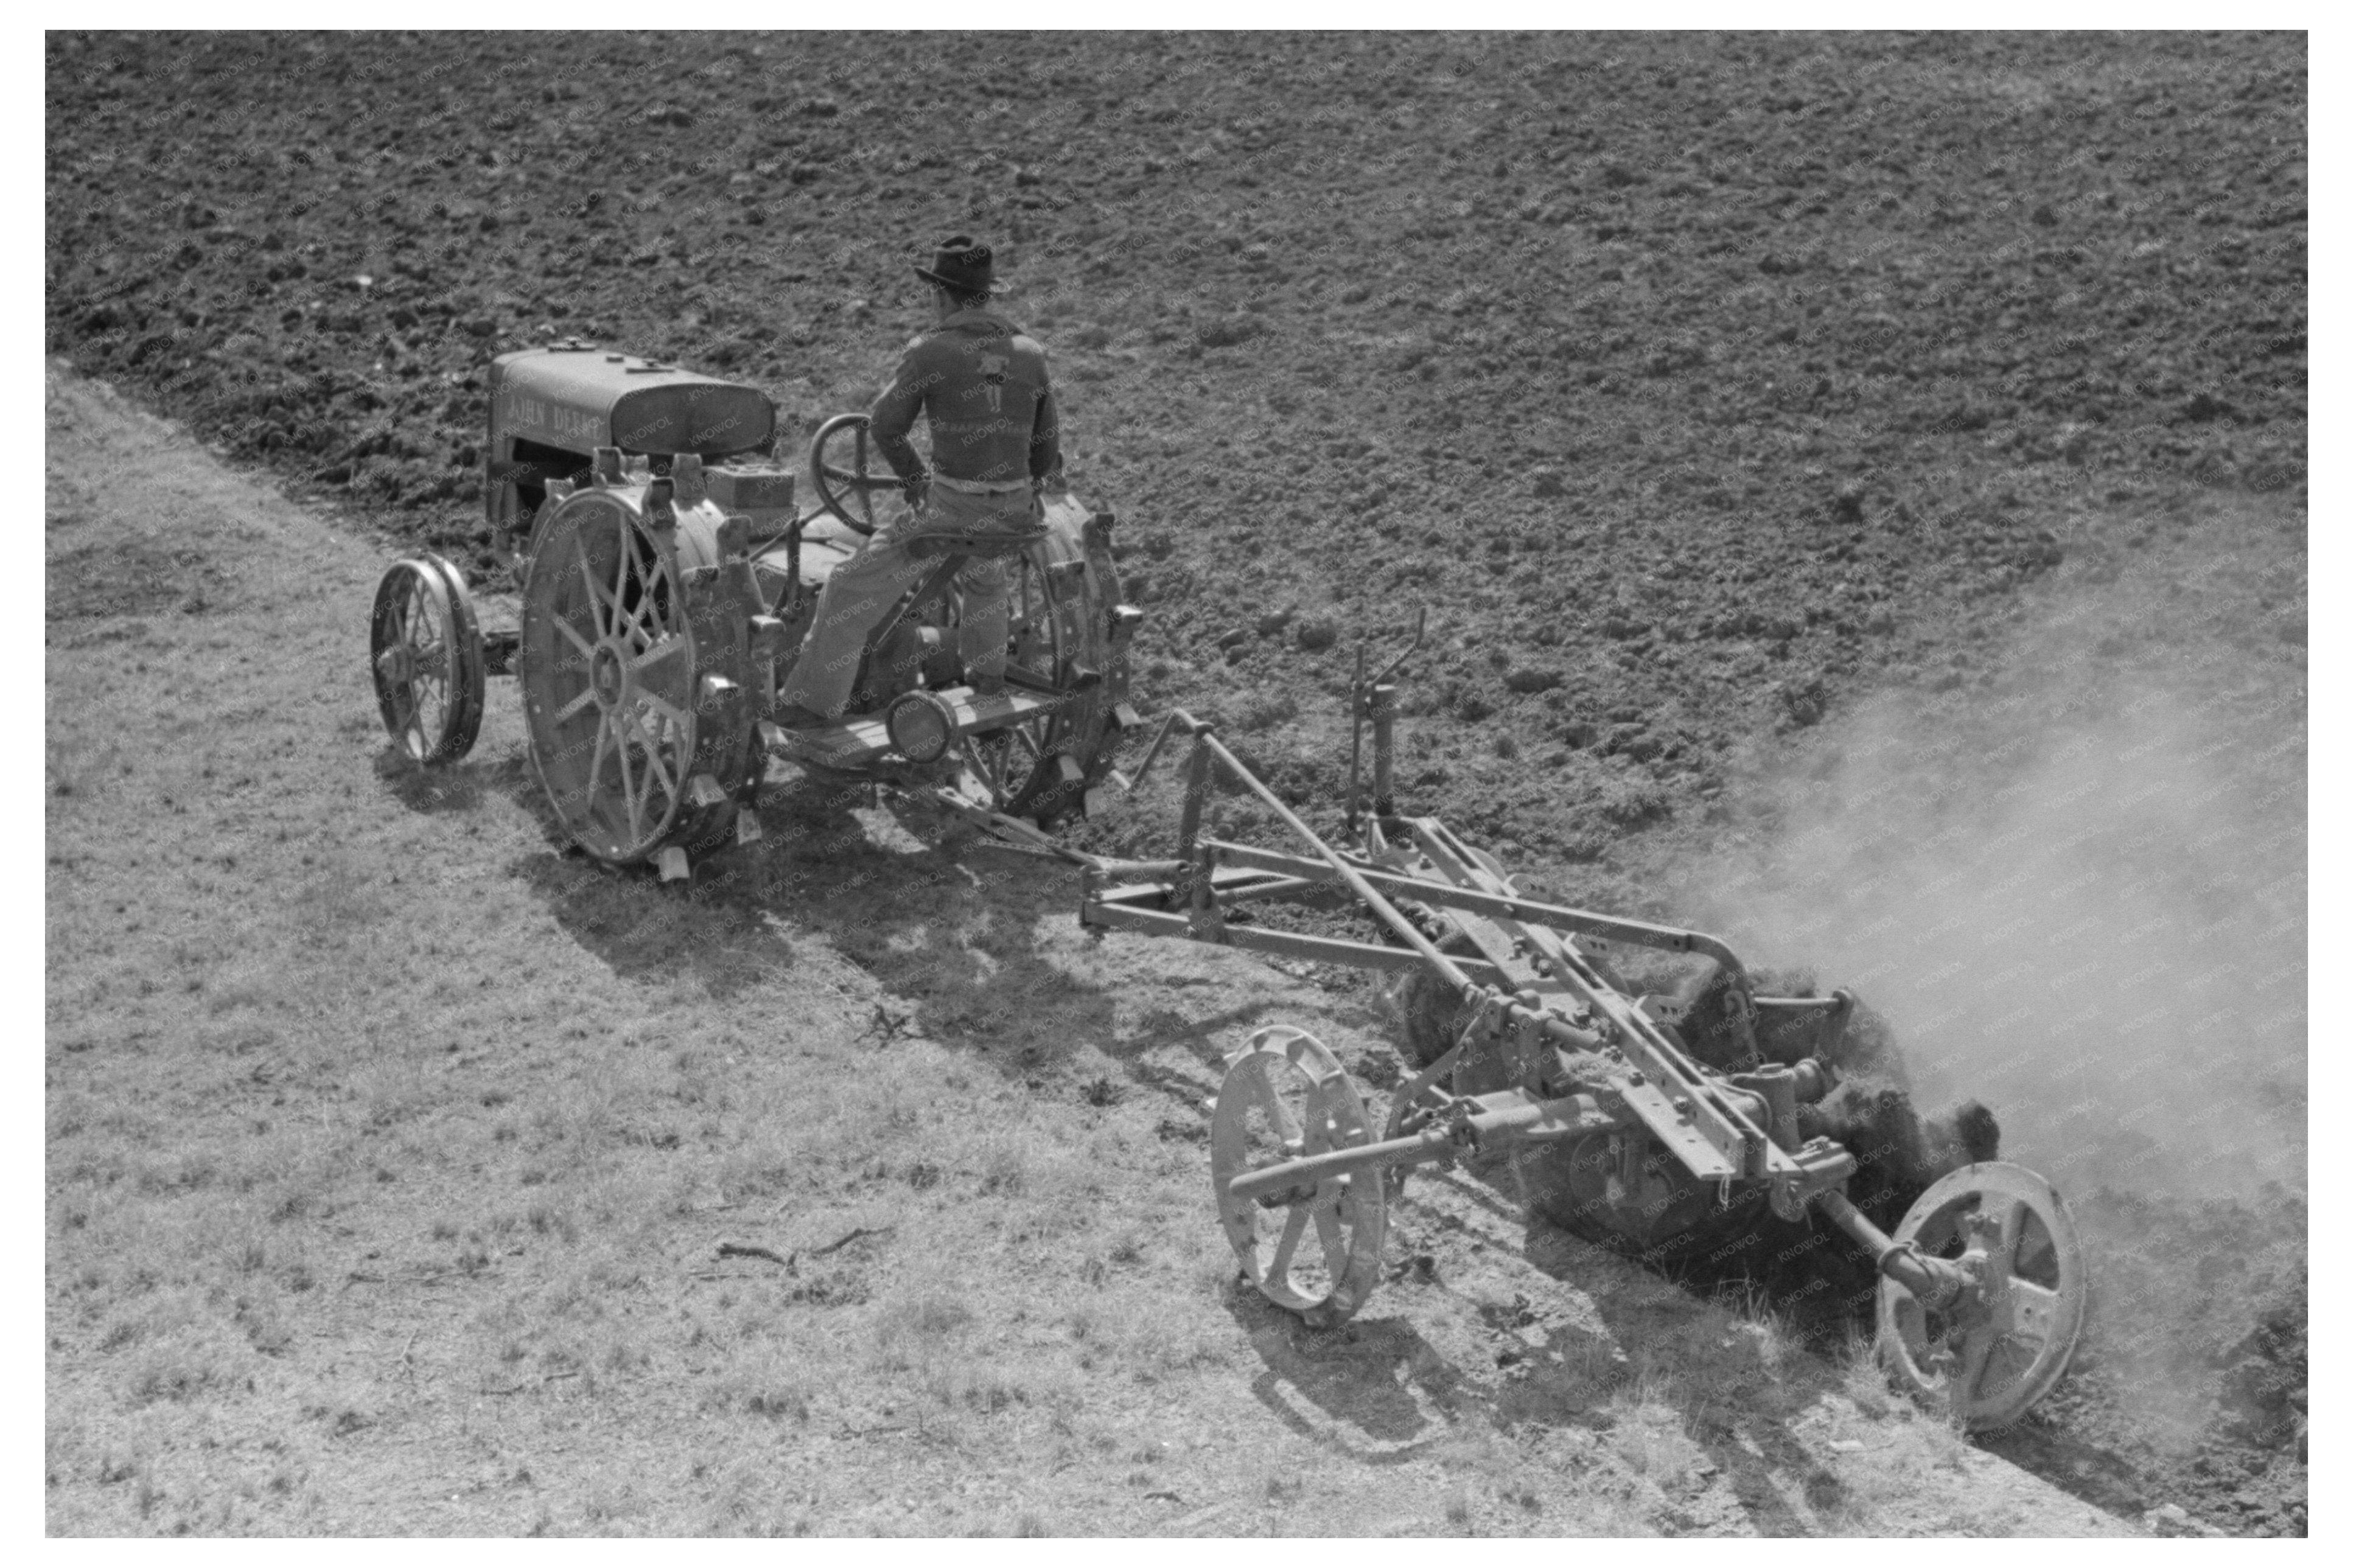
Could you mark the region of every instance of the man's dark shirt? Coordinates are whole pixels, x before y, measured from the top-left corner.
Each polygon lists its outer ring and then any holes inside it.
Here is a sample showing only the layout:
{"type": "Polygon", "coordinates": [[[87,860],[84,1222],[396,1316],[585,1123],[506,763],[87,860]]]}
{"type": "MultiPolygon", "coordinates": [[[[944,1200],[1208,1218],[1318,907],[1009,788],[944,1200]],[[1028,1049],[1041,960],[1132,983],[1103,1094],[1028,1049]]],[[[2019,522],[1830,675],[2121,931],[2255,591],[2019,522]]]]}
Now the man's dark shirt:
{"type": "Polygon", "coordinates": [[[1006,483],[1056,476],[1060,467],[1055,405],[1043,347],[1002,318],[984,309],[959,310],[909,346],[891,384],[872,406],[871,432],[881,453],[903,480],[923,476],[923,463],[906,436],[919,411],[928,414],[934,466],[948,478],[980,483],[1006,483]]]}

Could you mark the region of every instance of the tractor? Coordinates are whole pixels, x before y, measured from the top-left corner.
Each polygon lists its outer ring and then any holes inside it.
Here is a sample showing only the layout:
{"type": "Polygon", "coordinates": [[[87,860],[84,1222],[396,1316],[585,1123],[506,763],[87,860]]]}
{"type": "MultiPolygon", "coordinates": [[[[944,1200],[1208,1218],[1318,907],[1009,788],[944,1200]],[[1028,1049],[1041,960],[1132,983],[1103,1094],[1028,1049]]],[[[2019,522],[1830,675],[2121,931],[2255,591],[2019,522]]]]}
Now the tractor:
{"type": "Polygon", "coordinates": [[[370,654],[380,714],[396,749],[419,765],[443,766],[467,756],[479,733],[489,675],[519,678],[530,760],[562,829],[590,858],[618,867],[654,863],[666,881],[689,876],[696,856],[760,836],[753,802],[772,759],[821,773],[881,780],[952,773],[951,805],[1039,828],[1082,814],[1110,772],[1121,729],[1137,722],[1126,701],[1129,649],[1142,613],[1121,603],[1110,542],[1115,520],[1063,493],[1046,496],[1043,536],[1021,548],[1011,597],[1005,690],[982,696],[965,679],[955,651],[956,574],[965,551],[1002,545],[952,537],[934,544],[936,563],[867,641],[849,713],[834,726],[785,730],[769,719],[829,574],[904,502],[896,478],[874,465],[864,414],[836,415],[813,433],[804,468],[815,505],[797,507],[800,475],[777,459],[776,404],[759,388],[575,341],[502,354],[491,365],[484,489],[491,553],[512,577],[520,605],[515,625],[484,630],[463,572],[441,556],[425,552],[396,562],[382,578],[373,606],[370,654]]]}

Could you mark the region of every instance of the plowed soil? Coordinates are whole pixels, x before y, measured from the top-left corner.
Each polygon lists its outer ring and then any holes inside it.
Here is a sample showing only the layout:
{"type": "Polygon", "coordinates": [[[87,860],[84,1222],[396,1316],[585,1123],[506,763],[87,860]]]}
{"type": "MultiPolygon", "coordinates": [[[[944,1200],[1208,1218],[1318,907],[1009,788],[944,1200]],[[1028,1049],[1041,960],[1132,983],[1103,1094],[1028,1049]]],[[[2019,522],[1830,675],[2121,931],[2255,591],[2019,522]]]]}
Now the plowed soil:
{"type": "MultiPolygon", "coordinates": [[[[2301,36],[533,37],[50,36],[47,102],[48,346],[356,525],[448,552],[494,591],[479,493],[484,367],[495,353],[573,334],[757,383],[780,401],[790,437],[868,400],[924,309],[907,266],[956,229],[994,239],[1019,287],[1008,307],[1054,354],[1076,488],[1116,512],[1129,595],[1145,608],[1138,706],[1213,715],[1283,795],[1330,824],[1348,757],[1340,701],[1351,660],[1429,611],[1431,644],[1409,669],[1402,783],[1543,892],[1631,913],[1715,921],[1767,959],[1863,987],[1899,1029],[1923,1085],[1993,1103],[2018,1158],[2061,1173],[2117,1290],[2049,1417],[2007,1451],[2101,1506],[2263,1534],[2303,1530],[2303,803],[2306,262],[2306,54],[2301,36]],[[2242,831],[2188,892],[2142,874],[2220,819],[2242,831]],[[2077,998],[2104,965],[2095,1008],[1986,1013],[1985,991],[2077,998]],[[2197,775],[2113,829],[2103,788],[2197,775]],[[2005,898],[1905,903],[1895,887],[2001,886],[2005,898]],[[2116,887],[2171,911],[2160,931],[2112,919],[2116,887]],[[2052,843],[2084,846],[2071,880],[2042,873],[2052,843]],[[1990,842],[2026,871],[1971,861],[1990,842]]],[[[157,615],[223,594],[219,558],[150,541],[122,572],[52,577],[82,616],[157,615]]],[[[1165,844],[1165,794],[1071,830],[1097,847],[1165,844]]],[[[1264,815],[1228,802],[1229,834],[1271,835],[1264,815]]]]}

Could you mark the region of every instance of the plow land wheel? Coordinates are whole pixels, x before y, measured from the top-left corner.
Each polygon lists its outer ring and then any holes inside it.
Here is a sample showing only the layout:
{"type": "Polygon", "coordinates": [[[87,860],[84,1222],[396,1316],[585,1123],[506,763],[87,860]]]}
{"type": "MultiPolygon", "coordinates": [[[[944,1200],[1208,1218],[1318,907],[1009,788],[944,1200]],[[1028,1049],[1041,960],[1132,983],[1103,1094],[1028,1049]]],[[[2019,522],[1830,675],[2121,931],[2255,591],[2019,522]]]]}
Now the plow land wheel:
{"type": "Polygon", "coordinates": [[[1211,1132],[1213,1178],[1220,1219],[1247,1278],[1269,1299],[1320,1328],[1342,1324],[1358,1310],[1377,1283],[1386,1219],[1384,1184],[1377,1171],[1330,1178],[1269,1208],[1257,1200],[1234,1201],[1228,1193],[1236,1177],[1282,1161],[1371,1142],[1362,1099],[1338,1062],[1317,1039],[1294,1027],[1260,1029],[1234,1061],[1220,1087],[1211,1132]]]}
{"type": "Polygon", "coordinates": [[[486,677],[481,637],[462,575],[446,559],[429,554],[396,563],[380,581],[371,617],[371,666],[382,718],[388,734],[413,761],[428,765],[445,764],[464,758],[475,742],[482,718],[486,677]]]}
{"type": "MultiPolygon", "coordinates": [[[[1048,503],[1048,536],[1011,563],[1013,580],[1008,594],[1008,668],[1056,688],[1070,689],[1089,670],[1102,676],[1109,669],[1111,614],[1120,592],[1107,547],[1089,549],[1085,509],[1065,498],[1048,503]]],[[[967,754],[993,795],[996,810],[1050,826],[1057,816],[1082,805],[1085,789],[1107,773],[1117,738],[1108,692],[1100,684],[1055,711],[1015,727],[972,738],[967,754]],[[1073,780],[1061,764],[1069,757],[1081,774],[1073,780]]]]}
{"type": "Polygon", "coordinates": [[[1877,1320],[1880,1352],[1894,1376],[1914,1391],[1947,1402],[1963,1425],[1972,1430],[2008,1426],[2055,1385],[2067,1368],[2086,1310],[2085,1274],[2075,1227],[2058,1194],[2042,1177],[2014,1164],[1991,1163],[1968,1165],[1938,1180],[1915,1204],[1893,1236],[1928,1255],[1953,1260],[1982,1252],[1981,1285],[1943,1311],[1928,1309],[1893,1279],[1880,1280],[1877,1320]]]}
{"type": "Polygon", "coordinates": [[[643,489],[626,486],[581,491],[543,520],[524,589],[520,668],[531,752],[535,768],[565,830],[592,857],[615,865],[638,864],[673,846],[691,853],[723,842],[757,759],[750,697],[749,618],[758,611],[745,573],[719,568],[714,514],[703,508],[677,513],[670,528],[653,528],[640,510],[643,489]]]}

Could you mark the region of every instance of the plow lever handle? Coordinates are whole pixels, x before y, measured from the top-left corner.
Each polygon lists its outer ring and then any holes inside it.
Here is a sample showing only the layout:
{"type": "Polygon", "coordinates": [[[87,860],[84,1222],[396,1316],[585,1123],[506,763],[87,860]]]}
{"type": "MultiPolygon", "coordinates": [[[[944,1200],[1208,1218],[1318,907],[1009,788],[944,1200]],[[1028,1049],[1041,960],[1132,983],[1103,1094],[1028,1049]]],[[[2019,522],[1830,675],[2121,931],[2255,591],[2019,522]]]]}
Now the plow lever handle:
{"type": "Polygon", "coordinates": [[[1427,608],[1426,605],[1418,607],[1413,635],[1406,647],[1393,658],[1366,685],[1377,685],[1387,682],[1422,645],[1426,634],[1427,608]]]}

